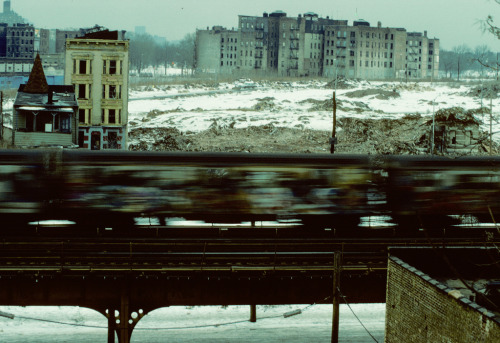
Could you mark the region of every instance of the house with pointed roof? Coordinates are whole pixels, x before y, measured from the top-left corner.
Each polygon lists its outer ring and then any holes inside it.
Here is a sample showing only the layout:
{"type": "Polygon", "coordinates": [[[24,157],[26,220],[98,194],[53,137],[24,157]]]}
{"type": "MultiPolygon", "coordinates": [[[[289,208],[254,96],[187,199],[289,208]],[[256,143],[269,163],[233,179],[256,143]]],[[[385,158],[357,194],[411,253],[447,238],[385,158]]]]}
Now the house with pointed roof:
{"type": "Polygon", "coordinates": [[[78,109],[78,104],[73,86],[51,86],[47,83],[40,58],[37,53],[28,82],[19,87],[13,107],[13,122],[12,145],[19,147],[58,146],[69,147],[76,147],[78,143],[78,121],[77,117],[78,109]]]}

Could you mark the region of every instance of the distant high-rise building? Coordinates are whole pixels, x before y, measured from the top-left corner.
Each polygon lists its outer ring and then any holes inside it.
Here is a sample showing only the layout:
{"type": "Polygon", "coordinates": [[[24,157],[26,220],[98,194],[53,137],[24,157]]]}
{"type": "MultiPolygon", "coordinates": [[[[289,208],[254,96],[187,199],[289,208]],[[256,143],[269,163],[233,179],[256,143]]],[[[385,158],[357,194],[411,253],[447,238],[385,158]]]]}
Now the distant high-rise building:
{"type": "Polygon", "coordinates": [[[105,149],[127,149],[128,93],[129,40],[123,40],[124,32],[103,30],[95,28],[88,31],[83,37],[66,39],[65,74],[65,84],[74,85],[79,104],[79,132],[78,141],[81,148],[96,150],[105,149]]]}
{"type": "Polygon", "coordinates": [[[231,73],[243,76],[262,75],[270,75],[290,77],[317,76],[333,77],[338,76],[367,79],[422,78],[437,77],[439,65],[439,40],[427,38],[427,33],[407,33],[404,28],[394,28],[382,27],[380,21],[375,28],[363,20],[354,21],[353,25],[348,25],[348,20],[337,20],[319,17],[316,13],[308,12],[297,17],[288,17],[284,11],[277,11],[270,13],[264,13],[262,17],[239,15],[238,30],[229,30],[219,26],[204,30],[197,30],[196,43],[195,65],[198,72],[231,73]]]}
{"type": "Polygon", "coordinates": [[[9,25],[19,24],[19,23],[23,24],[26,23],[26,20],[14,11],[11,10],[11,1],[9,0],[5,0],[3,3],[3,11],[0,15],[0,23],[5,23],[9,25]]]}

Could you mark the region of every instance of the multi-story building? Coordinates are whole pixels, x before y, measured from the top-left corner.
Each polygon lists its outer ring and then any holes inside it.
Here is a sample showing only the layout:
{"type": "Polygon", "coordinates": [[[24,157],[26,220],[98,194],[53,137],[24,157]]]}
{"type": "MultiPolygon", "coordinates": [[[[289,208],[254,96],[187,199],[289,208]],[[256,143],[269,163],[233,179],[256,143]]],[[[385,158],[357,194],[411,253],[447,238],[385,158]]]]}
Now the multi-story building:
{"type": "Polygon", "coordinates": [[[220,74],[232,73],[237,64],[238,48],[238,44],[239,36],[237,31],[232,30],[228,30],[220,26],[215,26],[211,29],[203,30],[198,30],[196,33],[197,37],[196,42],[197,46],[195,50],[196,54],[195,58],[198,70],[204,72],[220,74]]]}
{"type": "Polygon", "coordinates": [[[404,69],[406,30],[399,28],[382,28],[380,21],[376,27],[372,27],[364,20],[354,21],[353,26],[349,26],[346,22],[341,24],[327,27],[325,38],[324,76],[328,77],[343,76],[350,78],[375,79],[398,78],[404,69]]]}
{"type": "Polygon", "coordinates": [[[406,49],[406,69],[408,78],[422,78],[431,77],[435,78],[438,76],[439,54],[439,40],[435,39],[429,39],[425,30],[423,35],[419,32],[410,32],[407,34],[406,49]]]}
{"type": "Polygon", "coordinates": [[[65,71],[65,84],[74,85],[79,104],[79,136],[78,141],[81,148],[96,150],[105,149],[126,149],[127,137],[128,107],[129,41],[123,39],[123,32],[103,30],[94,30],[79,38],[70,38],[66,40],[65,71]]]}
{"type": "Polygon", "coordinates": [[[237,73],[243,76],[265,75],[286,76],[323,76],[327,77],[342,76],[353,78],[374,79],[403,78],[425,78],[436,77],[439,65],[439,39],[427,39],[427,33],[407,33],[404,28],[396,28],[382,27],[380,21],[375,28],[363,20],[356,20],[351,27],[346,20],[333,20],[328,17],[322,18],[311,12],[295,17],[287,17],[286,12],[276,11],[269,14],[265,12],[262,17],[239,15],[238,31],[215,27],[211,30],[197,30],[196,49],[197,70],[201,72],[222,73],[237,73]],[[239,43],[234,53],[228,55],[221,37],[228,34],[239,43]]]}
{"type": "Polygon", "coordinates": [[[33,26],[28,24],[13,24],[15,25],[6,27],[6,46],[5,57],[10,58],[24,58],[32,60],[34,56],[35,34],[35,30],[33,26]]]}

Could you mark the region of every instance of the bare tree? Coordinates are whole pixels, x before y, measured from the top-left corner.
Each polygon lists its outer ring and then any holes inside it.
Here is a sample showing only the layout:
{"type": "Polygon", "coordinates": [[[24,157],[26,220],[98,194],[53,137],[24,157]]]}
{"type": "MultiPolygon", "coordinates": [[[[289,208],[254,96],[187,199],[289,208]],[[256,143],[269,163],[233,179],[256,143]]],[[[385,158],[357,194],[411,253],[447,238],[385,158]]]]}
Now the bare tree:
{"type": "Polygon", "coordinates": [[[440,59],[439,68],[443,71],[445,72],[445,76],[451,78],[452,76],[452,71],[454,70],[456,61],[455,54],[454,52],[447,50],[441,49],[440,54],[440,59]]]}
{"type": "MultiPolygon", "coordinates": [[[[500,27],[496,26],[494,22],[494,19],[492,15],[488,15],[486,19],[482,22],[482,26],[483,30],[489,32],[494,35],[497,39],[500,39],[500,27]]],[[[496,71],[497,73],[497,82],[498,80],[498,72],[500,68],[500,65],[498,59],[498,52],[496,55],[496,59],[492,59],[489,61],[482,60],[478,60],[478,64],[479,63],[483,66],[491,69],[496,71]]],[[[494,1],[498,4],[500,5],[500,0],[492,0],[494,1]]]]}
{"type": "Polygon", "coordinates": [[[473,54],[474,55],[473,60],[474,64],[480,71],[481,77],[483,77],[484,69],[484,65],[480,62],[482,61],[487,63],[492,53],[488,46],[486,45],[480,45],[475,47],[473,54]]]}
{"type": "Polygon", "coordinates": [[[460,75],[461,71],[465,70],[470,63],[470,61],[471,61],[469,56],[471,52],[470,48],[467,45],[463,44],[458,46],[453,47],[452,51],[456,54],[456,59],[457,77],[457,81],[461,80],[460,79],[460,75]]]}

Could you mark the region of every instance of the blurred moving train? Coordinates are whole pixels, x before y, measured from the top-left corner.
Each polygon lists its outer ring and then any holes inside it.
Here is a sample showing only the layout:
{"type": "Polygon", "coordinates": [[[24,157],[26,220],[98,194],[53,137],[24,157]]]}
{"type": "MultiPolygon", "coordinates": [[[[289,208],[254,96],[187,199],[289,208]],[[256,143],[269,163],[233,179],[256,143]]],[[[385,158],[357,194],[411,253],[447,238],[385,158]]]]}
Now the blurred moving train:
{"type": "Polygon", "coordinates": [[[65,220],[83,228],[107,227],[116,229],[133,227],[139,218],[155,218],[159,224],[165,225],[169,218],[181,218],[209,223],[234,223],[264,221],[297,221],[308,229],[351,229],[358,226],[362,218],[383,216],[401,229],[440,228],[458,223],[465,217],[472,217],[477,222],[493,222],[500,213],[500,158],[466,158],[452,159],[440,157],[339,155],[296,155],[217,153],[175,153],[89,152],[56,149],[52,150],[0,150],[0,226],[3,231],[45,220],[65,220]]]}

